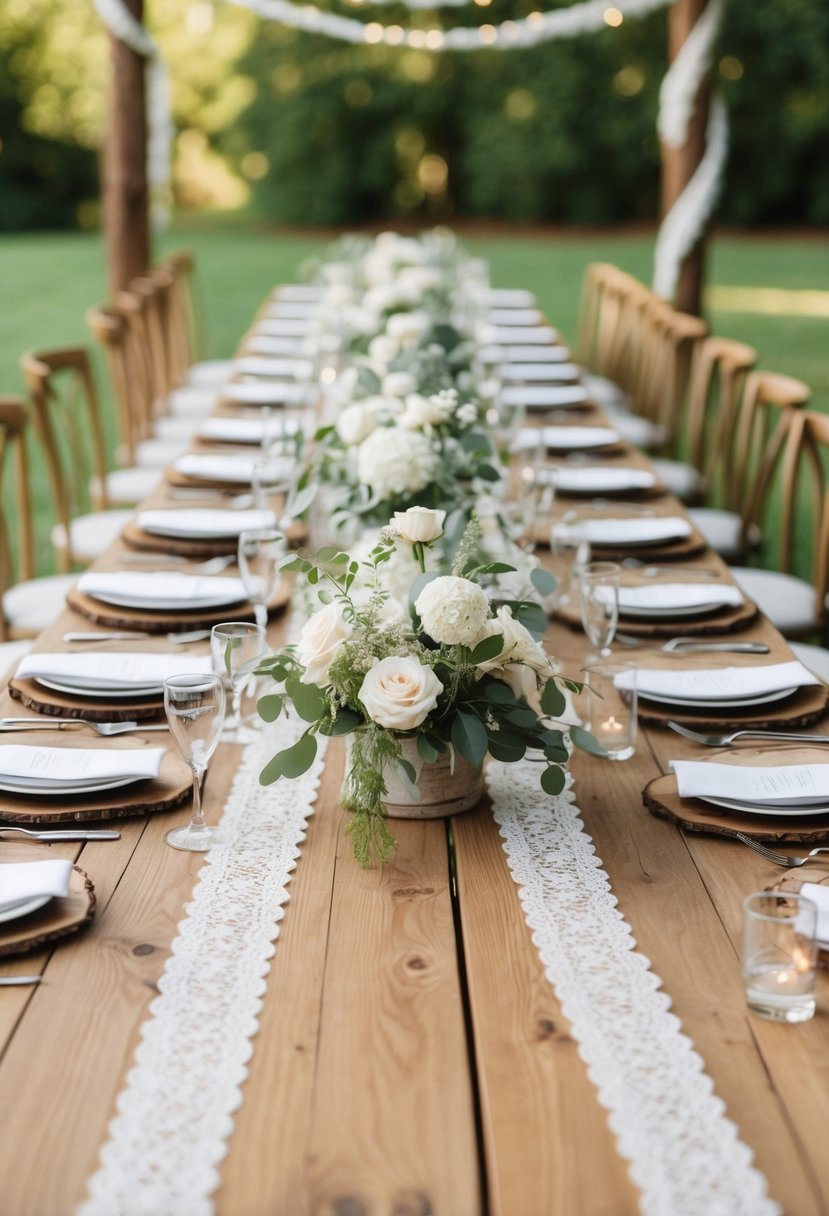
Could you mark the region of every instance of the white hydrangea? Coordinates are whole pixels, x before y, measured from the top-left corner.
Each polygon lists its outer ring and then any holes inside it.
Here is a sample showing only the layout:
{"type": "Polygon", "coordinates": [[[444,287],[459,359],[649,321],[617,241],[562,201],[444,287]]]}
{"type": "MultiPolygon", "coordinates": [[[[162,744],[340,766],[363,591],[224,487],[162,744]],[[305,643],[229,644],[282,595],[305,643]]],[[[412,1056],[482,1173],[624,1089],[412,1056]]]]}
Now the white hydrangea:
{"type": "Polygon", "coordinates": [[[480,639],[489,618],[490,608],[488,599],[483,589],[468,579],[452,575],[438,577],[427,584],[415,603],[415,609],[421,620],[425,632],[436,641],[452,645],[472,646],[480,639]]]}
{"type": "Polygon", "coordinates": [[[426,487],[436,476],[438,469],[438,458],[426,436],[421,433],[409,431],[396,426],[378,428],[358,448],[358,478],[361,484],[368,486],[377,499],[385,499],[411,495],[426,487]]]}
{"type": "Polygon", "coordinates": [[[411,430],[420,430],[446,422],[451,416],[455,406],[456,399],[451,390],[439,393],[426,398],[416,393],[410,393],[405,400],[405,409],[400,419],[400,425],[411,430]]]}

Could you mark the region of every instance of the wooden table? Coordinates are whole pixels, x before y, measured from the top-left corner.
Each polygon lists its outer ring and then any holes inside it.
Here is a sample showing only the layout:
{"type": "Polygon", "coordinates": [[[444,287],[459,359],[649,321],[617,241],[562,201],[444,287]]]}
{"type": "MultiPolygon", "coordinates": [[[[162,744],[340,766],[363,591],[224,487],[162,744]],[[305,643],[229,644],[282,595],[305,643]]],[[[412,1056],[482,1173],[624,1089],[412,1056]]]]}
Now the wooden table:
{"type": "MultiPolygon", "coordinates": [[[[269,981],[251,1068],[216,1203],[221,1216],[631,1216],[639,1204],[562,1012],[533,947],[487,804],[452,821],[395,822],[398,853],[385,867],[362,871],[354,862],[338,799],[343,763],[341,742],[334,742],[295,877],[269,981]]],[[[829,983],[820,976],[817,1017],[799,1028],[771,1024],[746,1015],[738,964],[741,898],[780,874],[736,841],[684,833],[643,810],[641,789],[674,758],[700,752],[665,730],[643,729],[635,758],[615,765],[578,753],[573,761],[578,805],[641,951],[651,959],[721,1096],[788,1216],[812,1216],[829,1211],[829,983]]],[[[90,930],[53,950],[2,963],[0,975],[45,970],[40,987],[0,989],[0,1110],[6,1112],[0,1146],[0,1210],[4,1216],[67,1216],[82,1198],[180,918],[202,861],[163,844],[172,816],[122,821],[121,841],[52,848],[55,855],[79,857],[95,884],[99,908],[90,930]]],[[[238,750],[224,745],[212,762],[205,803],[209,821],[220,815],[238,759],[238,750]]],[[[577,668],[586,648],[582,636],[553,623],[547,645],[577,668]]],[[[67,612],[43,641],[87,623],[67,612]]],[[[770,637],[772,627],[761,621],[740,637],[770,637]]],[[[4,692],[0,713],[20,711],[4,692]]],[[[278,646],[284,623],[276,621],[269,639],[278,646]]]]}

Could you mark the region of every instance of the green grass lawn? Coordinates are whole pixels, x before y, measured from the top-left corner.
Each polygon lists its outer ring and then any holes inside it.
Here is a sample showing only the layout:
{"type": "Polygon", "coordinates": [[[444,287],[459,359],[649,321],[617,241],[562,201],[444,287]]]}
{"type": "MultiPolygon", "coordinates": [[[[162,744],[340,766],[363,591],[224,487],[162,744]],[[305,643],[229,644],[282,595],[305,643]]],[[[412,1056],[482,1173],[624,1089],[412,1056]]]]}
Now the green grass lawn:
{"type": "MultiPolygon", "coordinates": [[[[0,317],[0,394],[20,392],[19,354],[28,349],[90,342],[84,318],[87,308],[108,298],[103,243],[98,236],[82,234],[27,234],[0,237],[0,251],[6,304],[0,317]]],[[[186,244],[196,255],[207,322],[208,355],[229,356],[265,293],[277,282],[296,280],[302,261],[326,248],[329,236],[263,231],[233,223],[212,226],[202,221],[163,236],[157,242],[158,254],[186,244]]],[[[652,268],[653,239],[649,234],[558,232],[482,236],[478,230],[465,241],[470,250],[491,260],[494,284],[535,290],[545,312],[566,335],[575,336],[581,279],[585,265],[594,260],[612,261],[647,282],[652,268]]],[[[826,291],[829,280],[829,244],[816,238],[720,235],[712,241],[708,271],[708,284],[715,294],[722,288],[783,289],[788,292],[826,291]]],[[[706,315],[714,332],[750,343],[759,351],[761,366],[800,377],[812,386],[814,408],[829,412],[829,361],[824,354],[829,340],[829,317],[755,311],[749,302],[749,311],[709,309],[706,315]]],[[[44,543],[48,530],[48,499],[38,461],[38,526],[44,543]]],[[[114,419],[108,395],[105,391],[109,438],[115,446],[114,419]]],[[[40,545],[42,570],[50,567],[48,546],[40,545]]],[[[95,357],[100,383],[105,390],[102,363],[95,357]]]]}

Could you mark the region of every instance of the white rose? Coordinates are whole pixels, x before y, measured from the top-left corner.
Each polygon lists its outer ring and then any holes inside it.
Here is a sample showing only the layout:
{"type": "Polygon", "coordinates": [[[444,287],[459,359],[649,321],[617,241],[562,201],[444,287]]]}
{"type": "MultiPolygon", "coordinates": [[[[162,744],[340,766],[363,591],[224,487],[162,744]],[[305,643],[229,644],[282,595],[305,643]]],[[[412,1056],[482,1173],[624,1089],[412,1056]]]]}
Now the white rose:
{"type": "Polygon", "coordinates": [[[442,278],[441,273],[437,268],[424,266],[409,266],[401,270],[397,280],[402,289],[413,294],[417,299],[428,291],[437,289],[441,286],[442,278]]]}
{"type": "Polygon", "coordinates": [[[447,511],[427,508],[419,506],[414,506],[403,512],[394,512],[392,524],[397,534],[405,541],[411,544],[418,543],[429,543],[439,538],[443,533],[443,526],[447,511]]]}
{"type": "Polygon", "coordinates": [[[384,395],[400,398],[405,398],[407,394],[413,393],[417,386],[416,378],[407,372],[399,371],[387,373],[383,378],[381,389],[384,395]]]}
{"type": "Polygon", "coordinates": [[[323,687],[327,684],[329,668],[344,642],[352,636],[353,630],[351,624],[345,620],[341,604],[336,601],[314,613],[303,626],[297,648],[297,658],[305,670],[300,678],[303,683],[316,685],[323,687]]]}
{"type": "Polygon", "coordinates": [[[429,318],[423,313],[413,311],[396,313],[388,317],[386,324],[386,332],[399,341],[402,346],[414,346],[427,330],[430,324],[429,318]]]}
{"type": "Polygon", "coordinates": [[[373,338],[368,346],[368,354],[373,363],[384,368],[388,366],[397,356],[400,352],[400,346],[396,339],[386,334],[382,334],[373,338]]]}
{"type": "Polygon", "coordinates": [[[446,394],[442,393],[433,395],[427,399],[416,393],[410,393],[405,402],[406,408],[400,419],[400,424],[410,430],[420,430],[427,427],[439,425],[448,420],[454,407],[454,401],[446,394]]]}
{"type": "Polygon", "coordinates": [[[501,635],[503,639],[503,645],[500,654],[493,658],[478,664],[479,670],[486,672],[499,672],[515,665],[520,665],[525,671],[529,671],[532,688],[536,687],[533,673],[547,672],[552,675],[552,667],[548,656],[540,643],[535,640],[523,624],[514,618],[510,606],[502,606],[497,611],[496,618],[486,622],[476,643],[490,636],[501,635]]]}
{"type": "Polygon", "coordinates": [[[351,404],[342,410],[338,416],[335,425],[336,432],[346,445],[351,446],[359,444],[375,430],[378,424],[377,414],[367,402],[351,404]]]}
{"type": "Polygon", "coordinates": [[[358,697],[371,720],[386,728],[401,731],[412,730],[421,724],[436,705],[443,686],[430,668],[421,664],[416,658],[392,656],[381,660],[367,672],[358,693],[358,697]]]}
{"type": "Polygon", "coordinates": [[[427,436],[392,426],[379,428],[359,445],[357,457],[357,472],[360,483],[369,487],[378,500],[413,495],[429,484],[437,474],[438,461],[427,436]]]}
{"type": "Polygon", "coordinates": [[[415,604],[415,609],[427,634],[437,642],[472,646],[482,636],[489,614],[489,603],[486,595],[481,587],[467,579],[455,576],[441,576],[429,583],[420,594],[415,604]]]}

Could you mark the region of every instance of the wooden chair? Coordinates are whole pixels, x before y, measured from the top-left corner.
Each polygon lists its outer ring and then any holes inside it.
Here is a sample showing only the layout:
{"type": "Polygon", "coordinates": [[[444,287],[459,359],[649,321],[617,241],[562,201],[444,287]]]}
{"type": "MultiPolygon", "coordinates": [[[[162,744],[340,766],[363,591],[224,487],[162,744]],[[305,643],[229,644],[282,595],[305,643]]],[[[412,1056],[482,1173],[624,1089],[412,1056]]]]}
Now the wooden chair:
{"type": "Polygon", "coordinates": [[[57,522],[51,534],[60,572],[66,573],[76,564],[86,564],[101,554],[117,536],[130,517],[129,510],[107,510],[105,444],[97,394],[88,355],[83,348],[72,347],[24,354],[21,364],[30,399],[36,432],[42,446],[48,470],[57,522]],[[94,497],[93,504],[99,509],[89,512],[91,486],[94,497]]]}
{"type": "Polygon", "coordinates": [[[0,396],[0,550],[0,671],[4,671],[29,650],[29,644],[18,639],[32,639],[49,625],[63,608],[66,594],[75,581],[74,576],[47,576],[35,578],[34,514],[31,490],[27,444],[29,414],[25,401],[18,397],[0,396]],[[10,529],[7,507],[13,505],[15,530],[10,529]],[[9,475],[14,478],[13,486],[9,486],[9,475]]]}
{"type": "Polygon", "coordinates": [[[169,255],[160,265],[173,276],[167,297],[167,318],[171,387],[188,385],[217,390],[234,374],[232,360],[206,360],[199,358],[203,348],[203,332],[202,311],[199,307],[195,282],[196,270],[194,257],[189,251],[181,250],[169,255]]]}
{"type": "Polygon", "coordinates": [[[734,495],[744,495],[740,519],[740,549],[744,552],[751,548],[752,530],[767,538],[762,557],[767,569],[742,566],[731,567],[738,583],[786,637],[810,637],[825,630],[825,611],[815,588],[815,579],[824,575],[820,549],[816,546],[810,555],[811,577],[809,581],[793,574],[795,506],[803,490],[802,472],[804,459],[813,476],[813,508],[817,516],[822,509],[823,481],[815,472],[816,430],[810,423],[808,432],[804,431],[803,410],[811,395],[808,386],[794,378],[766,372],[752,372],[748,377],[736,427],[734,467],[734,495]]]}

